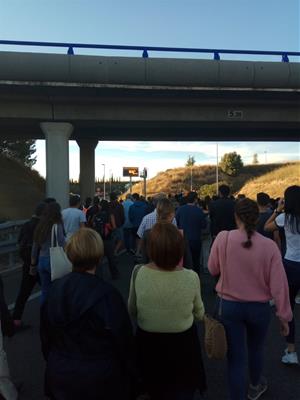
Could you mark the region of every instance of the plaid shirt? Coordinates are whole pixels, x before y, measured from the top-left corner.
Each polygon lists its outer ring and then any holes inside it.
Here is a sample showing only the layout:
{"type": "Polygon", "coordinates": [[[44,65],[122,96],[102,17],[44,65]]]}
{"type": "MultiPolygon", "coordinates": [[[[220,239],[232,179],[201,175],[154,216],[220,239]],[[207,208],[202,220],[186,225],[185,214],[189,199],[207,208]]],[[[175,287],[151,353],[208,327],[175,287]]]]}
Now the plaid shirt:
{"type": "MultiPolygon", "coordinates": [[[[143,238],[145,231],[150,229],[154,226],[157,221],[157,213],[156,208],[154,211],[150,213],[145,216],[144,217],[138,229],[137,234],[140,238],[143,238]]],[[[176,220],[177,219],[173,218],[172,223],[173,224],[176,226],[177,226],[176,220]]]]}

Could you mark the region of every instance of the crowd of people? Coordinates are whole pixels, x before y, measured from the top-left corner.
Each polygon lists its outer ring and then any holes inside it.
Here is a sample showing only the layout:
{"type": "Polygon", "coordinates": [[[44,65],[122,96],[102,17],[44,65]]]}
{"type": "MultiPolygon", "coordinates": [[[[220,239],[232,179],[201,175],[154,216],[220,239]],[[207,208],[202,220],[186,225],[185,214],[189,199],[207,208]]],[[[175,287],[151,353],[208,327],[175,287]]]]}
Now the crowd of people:
{"type": "MultiPolygon", "coordinates": [[[[199,199],[196,192],[173,196],[160,193],[146,200],[137,193],[127,195],[123,202],[112,192],[109,202],[96,194],[93,200],[89,198],[82,204],[79,195],[71,195],[69,207],[61,211],[60,205],[51,197],[38,205],[32,218],[22,228],[19,239],[20,255],[23,261],[23,277],[13,313],[1,322],[4,335],[22,329],[22,317],[26,302],[34,286],[39,283],[41,287],[41,337],[42,351],[46,362],[45,395],[52,400],[112,399],[192,400],[197,390],[201,395],[208,391],[197,324],[205,315],[205,300],[201,294],[200,275],[210,273],[215,280],[216,307],[220,312],[219,318],[225,329],[228,347],[227,355],[229,396],[231,400],[258,400],[268,388],[268,383],[263,374],[263,349],[274,303],[282,336],[287,340],[281,362],[291,365],[299,364],[295,342],[295,323],[293,313],[300,289],[300,187],[295,185],[287,188],[282,199],[273,200],[265,193],[258,193],[256,202],[241,195],[234,199],[227,185],[220,185],[218,197],[199,199]],[[133,264],[127,308],[117,289],[102,278],[101,271],[103,267],[102,258],[106,257],[112,280],[120,279],[117,260],[126,251],[130,256],[133,264]],[[65,251],[72,264],[72,272],[59,279],[51,281],[50,248],[52,244],[51,232],[53,225],[57,226],[56,241],[65,251]],[[249,386],[247,375],[249,366],[249,386]]],[[[15,400],[17,394],[5,397],[0,383],[0,392],[6,400],[15,400]]]]}

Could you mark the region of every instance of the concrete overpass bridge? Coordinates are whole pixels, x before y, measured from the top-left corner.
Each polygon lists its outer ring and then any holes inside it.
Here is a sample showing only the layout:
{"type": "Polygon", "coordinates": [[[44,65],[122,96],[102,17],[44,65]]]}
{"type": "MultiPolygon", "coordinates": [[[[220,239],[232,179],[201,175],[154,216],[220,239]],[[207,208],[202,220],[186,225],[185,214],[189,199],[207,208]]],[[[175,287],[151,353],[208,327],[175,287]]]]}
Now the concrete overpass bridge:
{"type": "MultiPolygon", "coordinates": [[[[82,197],[92,195],[94,188],[94,173],[95,169],[94,150],[99,140],[167,140],[252,141],[256,140],[267,141],[300,141],[300,63],[285,62],[222,61],[215,56],[215,60],[151,58],[145,57],[114,57],[73,55],[69,50],[70,55],[11,52],[0,52],[0,138],[10,137],[40,139],[46,139],[47,194],[56,197],[63,207],[67,205],[69,176],[68,139],[76,140],[80,148],[80,176],[82,197]]],[[[289,61],[286,54],[282,61],[289,61]]]]}

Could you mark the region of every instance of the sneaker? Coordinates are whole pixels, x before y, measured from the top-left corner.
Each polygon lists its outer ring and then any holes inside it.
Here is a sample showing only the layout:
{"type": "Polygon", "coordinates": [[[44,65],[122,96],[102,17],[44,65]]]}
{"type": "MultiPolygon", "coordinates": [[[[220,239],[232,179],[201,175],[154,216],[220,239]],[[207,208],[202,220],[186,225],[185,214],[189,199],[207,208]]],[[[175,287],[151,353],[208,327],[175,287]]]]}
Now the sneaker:
{"type": "Polygon", "coordinates": [[[298,359],[297,353],[295,352],[288,352],[288,349],[285,349],[285,353],[282,358],[281,361],[286,364],[299,364],[298,359]]]}
{"type": "Polygon", "coordinates": [[[254,386],[250,384],[249,387],[248,392],[248,396],[247,396],[249,400],[255,400],[259,399],[262,395],[264,393],[267,391],[268,387],[266,379],[263,377],[262,376],[261,381],[258,385],[254,386]]]}

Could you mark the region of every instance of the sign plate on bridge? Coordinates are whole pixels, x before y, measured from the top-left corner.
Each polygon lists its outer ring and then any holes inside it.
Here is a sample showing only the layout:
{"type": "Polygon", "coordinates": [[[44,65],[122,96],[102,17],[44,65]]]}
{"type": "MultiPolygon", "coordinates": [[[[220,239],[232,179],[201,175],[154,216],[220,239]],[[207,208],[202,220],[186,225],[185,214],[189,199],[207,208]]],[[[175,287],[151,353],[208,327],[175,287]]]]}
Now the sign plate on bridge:
{"type": "Polygon", "coordinates": [[[243,117],[243,111],[239,110],[228,110],[227,117],[230,119],[242,119],[243,117]]]}

